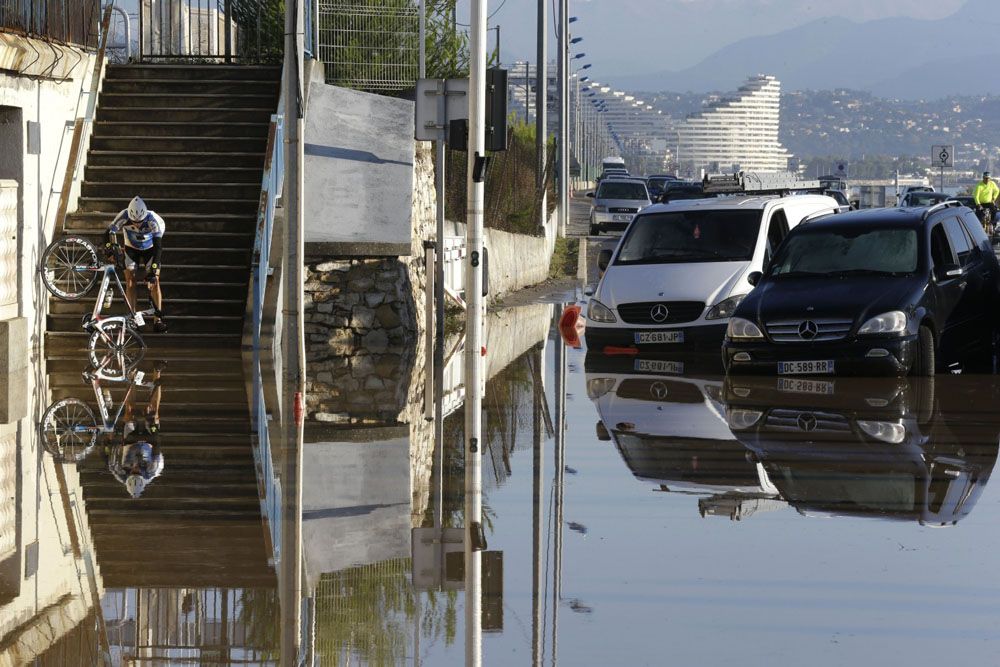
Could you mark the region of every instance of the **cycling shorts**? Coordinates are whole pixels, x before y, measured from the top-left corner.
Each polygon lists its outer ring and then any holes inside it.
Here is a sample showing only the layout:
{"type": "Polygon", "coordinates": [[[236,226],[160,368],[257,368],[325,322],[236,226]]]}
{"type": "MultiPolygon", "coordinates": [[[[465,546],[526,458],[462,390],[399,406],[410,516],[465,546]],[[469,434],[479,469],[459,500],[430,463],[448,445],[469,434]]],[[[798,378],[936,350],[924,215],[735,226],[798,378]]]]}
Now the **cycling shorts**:
{"type": "Polygon", "coordinates": [[[149,265],[155,256],[155,250],[153,247],[143,250],[136,249],[125,245],[125,266],[126,270],[133,271],[139,266],[149,268],[149,265]]]}

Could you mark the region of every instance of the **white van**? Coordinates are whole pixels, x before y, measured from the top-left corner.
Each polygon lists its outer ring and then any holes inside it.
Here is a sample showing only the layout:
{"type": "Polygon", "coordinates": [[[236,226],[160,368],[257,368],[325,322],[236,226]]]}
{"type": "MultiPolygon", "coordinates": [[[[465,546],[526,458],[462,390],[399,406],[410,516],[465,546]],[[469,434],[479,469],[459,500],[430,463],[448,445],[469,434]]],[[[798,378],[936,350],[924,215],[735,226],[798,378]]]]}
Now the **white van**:
{"type": "Polygon", "coordinates": [[[801,195],[739,196],[673,202],[644,208],[631,223],[614,251],[603,250],[598,261],[604,274],[587,307],[585,336],[589,351],[602,351],[608,346],[637,348],[641,352],[676,350],[680,345],[689,350],[705,349],[718,353],[731,313],[753,287],[747,278],[753,272],[762,271],[789,230],[808,218],[839,211],[837,200],[825,195],[805,194],[801,195]]]}

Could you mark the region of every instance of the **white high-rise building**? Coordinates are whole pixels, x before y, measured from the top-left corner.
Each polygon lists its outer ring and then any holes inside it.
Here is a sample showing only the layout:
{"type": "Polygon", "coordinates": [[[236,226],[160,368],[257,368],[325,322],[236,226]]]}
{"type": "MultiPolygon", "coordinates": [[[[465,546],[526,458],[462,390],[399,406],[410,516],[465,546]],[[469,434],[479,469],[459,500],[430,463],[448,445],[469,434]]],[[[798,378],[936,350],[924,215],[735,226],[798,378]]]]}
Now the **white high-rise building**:
{"type": "Polygon", "coordinates": [[[677,160],[682,174],[697,177],[702,170],[727,172],[735,170],[773,172],[787,170],[790,154],[779,142],[780,81],[769,75],[759,75],[752,78],[733,95],[710,103],[700,112],[690,115],[684,122],[677,124],[677,160]]]}

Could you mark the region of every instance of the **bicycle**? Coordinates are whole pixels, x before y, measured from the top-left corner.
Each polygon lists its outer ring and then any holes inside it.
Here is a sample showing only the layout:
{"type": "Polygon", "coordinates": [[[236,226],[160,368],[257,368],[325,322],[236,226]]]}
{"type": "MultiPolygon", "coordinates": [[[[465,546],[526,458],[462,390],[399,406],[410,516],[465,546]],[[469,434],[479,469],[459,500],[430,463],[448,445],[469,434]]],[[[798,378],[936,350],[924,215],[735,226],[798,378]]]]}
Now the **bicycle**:
{"type": "Polygon", "coordinates": [[[91,364],[99,366],[98,351],[101,343],[108,349],[125,355],[130,365],[135,365],[145,354],[146,345],[138,329],[145,324],[144,317],[153,314],[154,310],[136,311],[129,302],[118,273],[118,265],[122,264],[122,252],[119,248],[112,261],[101,262],[97,248],[87,239],[77,236],[66,236],[52,242],[43,252],[40,269],[43,283],[50,293],[60,299],[68,301],[79,301],[89,294],[100,278],[100,286],[92,312],[85,314],[82,320],[83,330],[91,334],[88,344],[91,364]],[[102,310],[111,307],[115,285],[128,309],[128,315],[103,317],[102,310]]]}
{"type": "Polygon", "coordinates": [[[118,422],[136,387],[155,388],[156,382],[144,382],[145,374],[132,366],[126,366],[122,355],[114,353],[103,356],[100,364],[89,367],[82,374],[83,380],[92,386],[100,417],[99,421],[88,403],[78,398],[64,398],[53,403],[44,411],[39,427],[42,445],[59,463],[76,463],[82,461],[92,451],[100,436],[114,433],[118,422]],[[129,382],[129,388],[116,410],[110,390],[102,387],[102,381],[117,383],[129,382]]]}
{"type": "Polygon", "coordinates": [[[975,211],[977,217],[982,225],[986,235],[992,238],[996,231],[994,223],[994,210],[990,207],[981,205],[977,205],[975,211]]]}

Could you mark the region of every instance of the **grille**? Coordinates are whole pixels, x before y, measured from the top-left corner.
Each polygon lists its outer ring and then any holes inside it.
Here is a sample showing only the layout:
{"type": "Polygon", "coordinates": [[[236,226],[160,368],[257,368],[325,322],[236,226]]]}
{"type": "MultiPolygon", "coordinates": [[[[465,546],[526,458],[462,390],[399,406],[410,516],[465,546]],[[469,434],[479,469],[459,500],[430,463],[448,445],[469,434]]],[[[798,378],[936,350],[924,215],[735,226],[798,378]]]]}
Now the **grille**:
{"type": "Polygon", "coordinates": [[[774,342],[790,342],[801,343],[835,341],[845,338],[853,325],[853,321],[849,320],[817,319],[807,320],[786,320],[774,321],[766,323],[766,328],[769,335],[774,342]],[[803,337],[799,332],[805,328],[816,333],[811,337],[803,337]],[[807,323],[812,323],[813,327],[809,327],[807,323]]]}
{"type": "Polygon", "coordinates": [[[622,381],[616,390],[616,394],[619,398],[640,400],[648,400],[674,403],[691,404],[702,404],[705,399],[698,387],[687,383],[667,380],[650,380],[631,378],[622,381]]]}
{"type": "Polygon", "coordinates": [[[610,213],[637,213],[639,209],[634,207],[610,207],[609,210],[610,213]]]}
{"type": "Polygon", "coordinates": [[[649,302],[622,304],[617,309],[622,320],[630,324],[649,324],[653,325],[682,323],[693,321],[699,318],[704,310],[705,306],[703,302],[686,302],[649,302]],[[668,313],[667,318],[657,321],[652,318],[651,310],[658,305],[666,306],[668,313]]]}
{"type": "Polygon", "coordinates": [[[765,422],[767,430],[794,433],[851,433],[851,427],[847,418],[840,414],[789,409],[772,409],[768,415],[765,422]]]}

